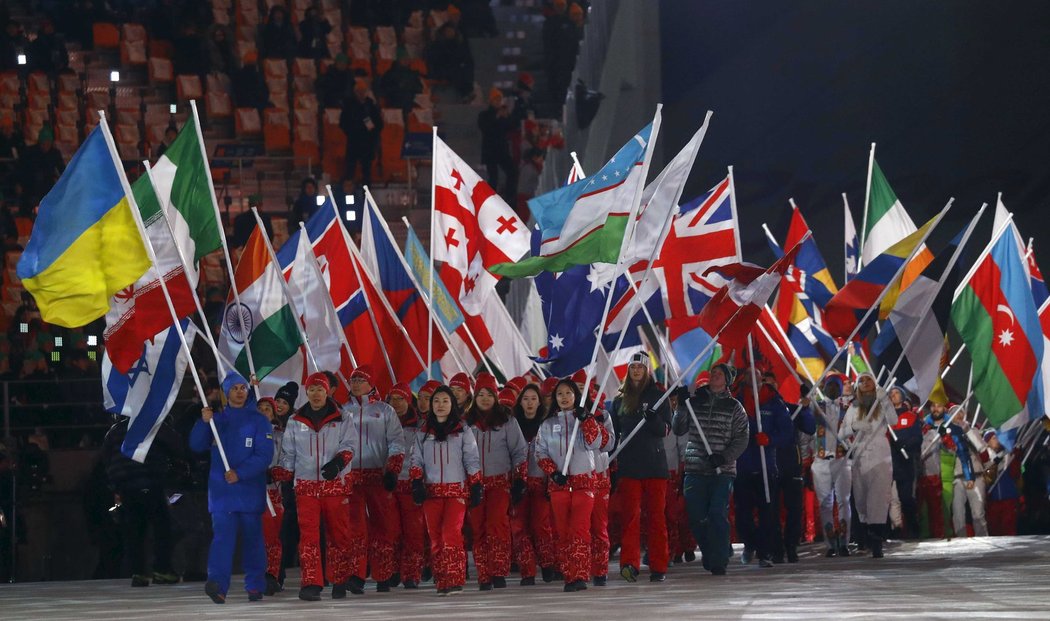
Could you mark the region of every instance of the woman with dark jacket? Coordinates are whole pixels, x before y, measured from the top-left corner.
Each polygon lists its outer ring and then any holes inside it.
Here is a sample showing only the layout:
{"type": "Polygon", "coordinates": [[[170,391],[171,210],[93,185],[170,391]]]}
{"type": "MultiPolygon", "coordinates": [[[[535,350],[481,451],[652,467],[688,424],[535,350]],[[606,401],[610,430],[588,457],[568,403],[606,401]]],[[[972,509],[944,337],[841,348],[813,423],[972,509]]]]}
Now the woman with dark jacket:
{"type": "Polygon", "coordinates": [[[671,418],[667,401],[655,408],[662,395],[652,376],[647,355],[639,353],[632,356],[620,395],[613,403],[614,420],[618,428],[619,442],[623,444],[618,461],[618,491],[622,496],[623,526],[620,560],[621,576],[630,583],[637,580],[641,558],[640,523],[643,502],[650,517],[649,522],[647,548],[649,557],[650,581],[659,583],[665,579],[669,557],[666,522],[655,517],[664,515],[668,474],[664,438],[670,428],[671,418]],[[623,443],[637,427],[638,431],[629,442],[623,443]]]}

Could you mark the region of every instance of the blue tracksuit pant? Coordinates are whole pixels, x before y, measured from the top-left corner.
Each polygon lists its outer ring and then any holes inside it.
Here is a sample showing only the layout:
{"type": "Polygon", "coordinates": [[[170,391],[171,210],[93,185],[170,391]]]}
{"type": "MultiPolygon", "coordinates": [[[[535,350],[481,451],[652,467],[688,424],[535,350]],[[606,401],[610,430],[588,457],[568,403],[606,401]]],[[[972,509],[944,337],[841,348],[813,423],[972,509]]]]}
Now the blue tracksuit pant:
{"type": "Polygon", "coordinates": [[[212,512],[213,536],[208,559],[208,580],[219,583],[221,594],[229,591],[235,549],[239,532],[242,540],[242,562],[245,573],[245,590],[249,592],[261,592],[265,590],[266,555],[263,535],[261,514],[240,512],[212,512]]]}

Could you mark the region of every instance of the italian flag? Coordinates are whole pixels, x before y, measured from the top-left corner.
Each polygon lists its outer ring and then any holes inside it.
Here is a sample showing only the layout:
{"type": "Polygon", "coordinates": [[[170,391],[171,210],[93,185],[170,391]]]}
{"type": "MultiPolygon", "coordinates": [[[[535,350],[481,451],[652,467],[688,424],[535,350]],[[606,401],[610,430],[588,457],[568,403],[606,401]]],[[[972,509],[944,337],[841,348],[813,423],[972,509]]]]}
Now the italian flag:
{"type": "Polygon", "coordinates": [[[951,310],[951,319],[971,354],[975,396],[981,405],[990,425],[999,429],[1000,440],[1010,446],[1017,430],[1032,417],[1043,415],[1043,387],[1039,370],[1044,351],[1041,325],[1022,260],[1010,227],[1004,227],[978,260],[971,272],[956,291],[951,310]]]}
{"type": "MultiPolygon", "coordinates": [[[[864,227],[864,240],[862,252],[862,261],[865,266],[891,247],[918,230],[891,187],[876,161],[872,157],[868,205],[864,227]]],[[[918,276],[933,259],[932,253],[924,246],[914,257],[902,275],[900,287],[902,291],[918,276]]]]}
{"type": "MultiPolygon", "coordinates": [[[[279,267],[272,261],[261,229],[257,226],[249,238],[235,270],[235,277],[240,304],[235,300],[231,290],[223,318],[219,347],[245,377],[250,376],[246,343],[250,347],[257,377],[261,380],[293,359],[301,366],[300,348],[303,343],[296,324],[297,318],[285,298],[280,280],[282,276],[279,267]],[[247,336],[242,328],[242,319],[247,336]]],[[[300,377],[291,377],[297,381],[300,377]]]]}
{"type": "Polygon", "coordinates": [[[221,247],[221,239],[213,201],[208,169],[195,119],[191,116],[175,140],[148,174],[141,175],[131,187],[149,238],[157,254],[157,271],[148,270],[137,282],[116,294],[111,301],[104,338],[113,367],[125,374],[141,355],[144,343],[169,328],[174,322],[166,304],[157,273],[162,274],[172,299],[177,317],[182,319],[195,311],[194,297],[198,280],[197,265],[199,258],[221,247]],[[181,250],[192,272],[186,273],[177,249],[181,250]]]}

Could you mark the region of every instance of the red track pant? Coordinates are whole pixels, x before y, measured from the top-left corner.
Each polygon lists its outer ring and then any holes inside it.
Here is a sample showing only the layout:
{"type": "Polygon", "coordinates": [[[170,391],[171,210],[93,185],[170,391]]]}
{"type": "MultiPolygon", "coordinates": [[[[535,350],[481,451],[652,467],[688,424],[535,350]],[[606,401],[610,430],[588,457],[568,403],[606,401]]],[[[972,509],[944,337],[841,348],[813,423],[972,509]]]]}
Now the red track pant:
{"type": "Polygon", "coordinates": [[[641,559],[641,541],[640,528],[642,503],[644,502],[650,516],[647,543],[650,570],[653,572],[666,573],[668,564],[667,524],[662,518],[665,514],[665,498],[667,487],[667,479],[637,479],[621,478],[617,489],[622,496],[622,510],[624,518],[620,560],[621,567],[628,565],[639,568],[641,559]]]}
{"type": "Polygon", "coordinates": [[[410,493],[403,493],[399,491],[395,496],[398,503],[401,532],[399,563],[399,572],[403,581],[413,581],[417,583],[421,580],[425,551],[426,526],[423,508],[414,503],[410,493]]]}
{"type": "Polygon", "coordinates": [[[1012,536],[1017,534],[1018,508],[1019,501],[1015,498],[1005,500],[989,500],[986,504],[986,517],[989,535],[996,536],[1012,536]]]}
{"type": "Polygon", "coordinates": [[[351,542],[350,518],[347,507],[349,499],[345,496],[336,496],[316,497],[297,494],[296,501],[298,520],[300,531],[299,548],[302,586],[324,586],[321,567],[320,532],[322,516],[325,524],[326,542],[329,549],[326,577],[330,583],[344,583],[350,576],[348,561],[351,542]]]}
{"type": "Polygon", "coordinates": [[[918,487],[918,501],[920,513],[924,505],[926,507],[928,524],[931,538],[943,538],[945,534],[944,528],[945,522],[942,500],[942,485],[941,474],[920,477],[918,487]]]}
{"type": "Polygon", "coordinates": [[[355,550],[350,559],[352,575],[362,578],[366,576],[369,566],[373,580],[380,582],[388,580],[397,568],[397,548],[400,535],[400,526],[398,505],[393,493],[385,490],[381,484],[358,484],[354,486],[354,491],[350,498],[350,513],[354,540],[367,543],[365,550],[355,550]]]}
{"type": "Polygon", "coordinates": [[[262,525],[267,561],[267,568],[266,573],[276,578],[280,574],[282,555],[282,545],[280,535],[284,514],[284,509],[279,489],[268,489],[267,491],[276,514],[276,516],[271,515],[269,509],[263,511],[262,525]]]}
{"type": "Polygon", "coordinates": [[[528,481],[528,489],[522,500],[511,509],[512,559],[519,565],[522,578],[535,577],[537,565],[546,568],[554,568],[556,564],[555,539],[549,502],[544,491],[544,482],[538,478],[533,478],[528,481]]]}
{"type": "Polygon", "coordinates": [[[511,529],[509,512],[510,500],[509,491],[502,486],[485,487],[482,503],[469,510],[469,518],[473,536],[473,548],[479,583],[491,583],[494,577],[506,577],[510,572],[511,540],[511,529]]]}
{"type": "Polygon", "coordinates": [[[595,492],[591,490],[574,490],[572,491],[554,491],[550,493],[554,525],[558,539],[558,550],[566,583],[589,580],[591,563],[590,548],[591,514],[594,506],[595,492]]]}
{"type": "Polygon", "coordinates": [[[594,505],[591,516],[591,563],[590,572],[591,576],[607,576],[610,555],[609,520],[610,482],[608,473],[598,473],[597,478],[594,505]]]}
{"type": "Polygon", "coordinates": [[[466,500],[462,498],[429,498],[424,502],[423,509],[426,519],[426,523],[431,543],[431,562],[436,588],[443,589],[465,585],[466,556],[463,541],[462,531],[466,509],[466,500]]]}

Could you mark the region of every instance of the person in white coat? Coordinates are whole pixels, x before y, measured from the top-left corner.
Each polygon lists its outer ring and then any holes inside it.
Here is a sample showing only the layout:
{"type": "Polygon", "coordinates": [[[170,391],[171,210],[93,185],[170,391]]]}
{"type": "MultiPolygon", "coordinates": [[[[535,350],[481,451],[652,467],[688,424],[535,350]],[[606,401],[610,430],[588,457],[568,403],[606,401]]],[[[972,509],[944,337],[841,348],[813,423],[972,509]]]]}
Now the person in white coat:
{"type": "Polygon", "coordinates": [[[876,384],[875,377],[869,373],[862,373],[857,381],[854,400],[847,411],[843,423],[846,431],[852,435],[852,491],[863,535],[866,533],[873,558],[882,558],[892,483],[892,471],[891,448],[887,437],[888,427],[897,423],[896,411],[886,392],[876,384]]]}
{"type": "Polygon", "coordinates": [[[852,400],[852,387],[843,374],[831,373],[825,380],[822,391],[825,398],[817,403],[816,412],[817,428],[813,438],[813,457],[812,472],[814,491],[819,504],[820,520],[827,546],[826,557],[849,556],[847,544],[850,534],[851,510],[850,506],[851,478],[850,462],[846,457],[847,447],[840,439],[848,434],[848,430],[842,429],[842,422],[852,400]],[[838,511],[838,521],[834,520],[836,506],[838,511]]]}

